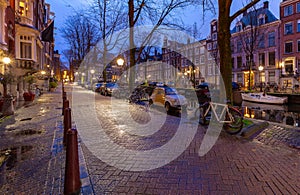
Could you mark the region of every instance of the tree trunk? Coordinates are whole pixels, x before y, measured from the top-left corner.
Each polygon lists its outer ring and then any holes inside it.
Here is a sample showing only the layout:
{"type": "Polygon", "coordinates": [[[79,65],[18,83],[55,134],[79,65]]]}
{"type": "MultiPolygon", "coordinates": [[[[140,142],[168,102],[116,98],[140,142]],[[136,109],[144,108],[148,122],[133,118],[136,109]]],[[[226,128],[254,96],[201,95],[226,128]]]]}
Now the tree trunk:
{"type": "Polygon", "coordinates": [[[7,84],[3,84],[3,97],[6,97],[7,95],[7,91],[8,87],[7,89],[7,84]]]}
{"type": "Polygon", "coordinates": [[[135,71],[132,69],[134,69],[135,61],[135,54],[134,37],[134,2],[133,0],[129,0],[128,2],[129,6],[129,21],[130,33],[129,37],[130,47],[129,45],[130,53],[130,58],[129,75],[129,92],[131,93],[133,90],[133,85],[135,81],[135,71]]]}
{"type": "MultiPolygon", "coordinates": [[[[219,0],[219,9],[218,30],[218,44],[220,56],[220,70],[223,81],[224,81],[225,89],[226,94],[220,94],[220,97],[227,97],[225,98],[231,102],[232,102],[232,76],[231,47],[230,40],[231,36],[230,31],[230,26],[231,22],[230,17],[230,12],[231,0],[225,0],[221,1],[219,0]]],[[[220,89],[220,93],[224,93],[224,90],[222,90],[222,85],[220,89]]],[[[221,100],[219,101],[223,101],[225,100],[221,100]]]]}

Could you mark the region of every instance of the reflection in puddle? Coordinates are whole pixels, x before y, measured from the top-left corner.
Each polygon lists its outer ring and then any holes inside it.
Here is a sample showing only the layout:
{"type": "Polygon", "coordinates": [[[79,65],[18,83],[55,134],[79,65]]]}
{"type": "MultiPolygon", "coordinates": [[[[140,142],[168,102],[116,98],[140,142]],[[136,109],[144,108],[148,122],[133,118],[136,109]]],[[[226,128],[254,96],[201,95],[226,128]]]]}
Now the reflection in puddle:
{"type": "Polygon", "coordinates": [[[0,157],[9,157],[6,160],[6,169],[9,170],[13,168],[17,162],[25,159],[25,156],[23,156],[26,152],[30,151],[33,147],[34,146],[22,146],[18,147],[8,148],[0,151],[0,157]]]}
{"type": "Polygon", "coordinates": [[[264,104],[254,103],[243,101],[242,106],[243,113],[245,118],[249,118],[265,120],[267,121],[281,123],[292,126],[300,127],[300,109],[298,105],[274,105],[264,104]]]}

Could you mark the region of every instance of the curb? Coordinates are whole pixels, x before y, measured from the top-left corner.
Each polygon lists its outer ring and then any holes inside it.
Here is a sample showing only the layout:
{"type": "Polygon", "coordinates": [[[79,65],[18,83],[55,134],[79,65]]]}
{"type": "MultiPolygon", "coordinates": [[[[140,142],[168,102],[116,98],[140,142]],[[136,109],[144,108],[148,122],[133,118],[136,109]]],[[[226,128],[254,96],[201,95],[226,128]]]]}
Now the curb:
{"type": "Polygon", "coordinates": [[[269,126],[269,123],[267,122],[258,122],[260,123],[253,124],[244,129],[243,130],[241,134],[242,137],[248,139],[252,139],[265,129],[265,128],[269,126]]]}

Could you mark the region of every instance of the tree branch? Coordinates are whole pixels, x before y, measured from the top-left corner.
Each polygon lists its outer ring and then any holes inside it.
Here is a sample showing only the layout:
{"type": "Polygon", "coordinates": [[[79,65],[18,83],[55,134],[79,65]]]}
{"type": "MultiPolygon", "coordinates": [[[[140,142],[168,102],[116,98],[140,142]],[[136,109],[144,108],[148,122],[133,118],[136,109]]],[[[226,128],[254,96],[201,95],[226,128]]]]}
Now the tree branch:
{"type": "Polygon", "coordinates": [[[261,0],[254,0],[252,1],[244,7],[236,12],[231,16],[230,17],[230,22],[231,22],[237,17],[241,14],[243,13],[251,7],[253,6],[261,0]]]}

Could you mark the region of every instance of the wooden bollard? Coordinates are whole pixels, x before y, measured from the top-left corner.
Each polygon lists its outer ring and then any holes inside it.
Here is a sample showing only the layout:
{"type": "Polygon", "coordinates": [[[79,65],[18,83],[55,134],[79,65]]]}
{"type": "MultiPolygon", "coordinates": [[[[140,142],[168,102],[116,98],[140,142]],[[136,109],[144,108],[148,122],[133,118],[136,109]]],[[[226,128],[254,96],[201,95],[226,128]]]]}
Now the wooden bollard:
{"type": "Polygon", "coordinates": [[[66,159],[65,173],[64,188],[64,194],[67,195],[79,194],[80,192],[81,184],[80,179],[79,164],[78,151],[77,130],[75,129],[69,129],[67,133],[67,138],[66,159]]]}
{"type": "Polygon", "coordinates": [[[65,107],[64,114],[64,130],[63,139],[63,143],[66,147],[67,137],[67,132],[71,127],[71,108],[67,107],[66,109],[65,107]]]}

